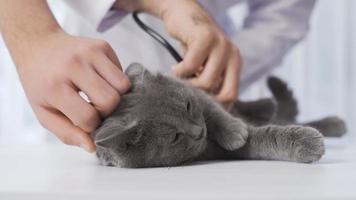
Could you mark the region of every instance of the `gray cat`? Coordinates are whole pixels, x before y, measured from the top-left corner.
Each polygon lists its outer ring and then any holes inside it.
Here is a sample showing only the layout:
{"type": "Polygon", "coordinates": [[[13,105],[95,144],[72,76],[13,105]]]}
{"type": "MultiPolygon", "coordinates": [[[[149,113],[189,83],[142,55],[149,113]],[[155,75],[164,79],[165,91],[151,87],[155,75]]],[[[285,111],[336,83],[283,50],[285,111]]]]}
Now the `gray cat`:
{"type": "Polygon", "coordinates": [[[297,100],[294,98],[293,93],[283,81],[275,77],[269,77],[267,84],[270,90],[273,95],[273,98],[268,98],[255,101],[245,102],[240,101],[236,101],[231,111],[231,114],[237,117],[243,118],[246,122],[257,126],[270,124],[285,125],[292,124],[296,124],[313,127],[327,137],[340,137],[344,135],[347,131],[346,126],[343,120],[338,117],[334,116],[326,117],[322,119],[309,122],[305,123],[298,123],[296,119],[298,112],[298,107],[297,100]]]}
{"type": "MultiPolygon", "coordinates": [[[[97,146],[97,155],[102,165],[134,168],[143,167],[161,167],[183,165],[193,161],[229,159],[250,159],[279,160],[309,163],[319,160],[325,151],[322,134],[316,129],[299,125],[284,125],[286,124],[295,123],[295,117],[282,119],[283,114],[279,107],[283,108],[284,101],[267,99],[254,102],[236,102],[231,114],[224,111],[222,107],[214,101],[212,97],[180,80],[160,74],[152,74],[139,64],[131,64],[126,71],[132,83],[131,91],[123,96],[119,106],[103,123],[92,136],[97,146]]],[[[317,121],[316,126],[321,124],[317,121]]],[[[285,91],[290,92],[286,87],[285,91]]]]}

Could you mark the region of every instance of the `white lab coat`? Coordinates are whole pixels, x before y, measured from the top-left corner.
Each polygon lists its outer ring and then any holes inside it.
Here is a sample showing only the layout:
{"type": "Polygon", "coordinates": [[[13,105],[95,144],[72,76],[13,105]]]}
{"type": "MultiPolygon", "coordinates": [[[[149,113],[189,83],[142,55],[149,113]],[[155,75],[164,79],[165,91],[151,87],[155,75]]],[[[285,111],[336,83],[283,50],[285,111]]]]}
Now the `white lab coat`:
{"type": "MultiPolygon", "coordinates": [[[[245,89],[252,83],[271,71],[273,68],[278,66],[287,52],[299,41],[305,36],[308,30],[309,19],[316,0],[200,0],[200,3],[204,6],[235,44],[237,45],[241,52],[244,64],[241,79],[241,90],[245,89]],[[241,28],[236,28],[236,24],[228,14],[229,8],[240,3],[244,3],[248,11],[241,28]]],[[[82,18],[71,16],[63,23],[64,28],[68,28],[68,31],[78,35],[96,37],[107,40],[112,45],[119,57],[121,64],[125,67],[134,62],[140,62],[152,70],[169,71],[169,67],[175,62],[165,49],[158,44],[143,32],[133,21],[131,15],[122,12],[110,11],[110,9],[115,0],[102,0],[98,1],[78,0],[65,0],[68,6],[82,18]]],[[[160,21],[151,17],[146,17],[146,22],[168,38],[160,21]]],[[[169,40],[179,49],[179,45],[172,39],[169,40]]],[[[240,13],[234,13],[235,16],[240,13]]]]}

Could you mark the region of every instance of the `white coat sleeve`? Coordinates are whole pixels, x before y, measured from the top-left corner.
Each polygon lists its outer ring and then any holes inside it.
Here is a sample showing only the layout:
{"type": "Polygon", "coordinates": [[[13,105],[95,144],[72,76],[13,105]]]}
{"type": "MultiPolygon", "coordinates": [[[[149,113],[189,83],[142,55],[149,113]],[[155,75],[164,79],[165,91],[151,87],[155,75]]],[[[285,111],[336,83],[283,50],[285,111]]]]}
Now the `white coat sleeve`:
{"type": "Polygon", "coordinates": [[[81,0],[64,0],[65,3],[96,28],[96,31],[103,32],[110,28],[121,20],[128,12],[116,10],[111,10],[112,6],[116,0],[101,0],[97,1],[81,0]]]}
{"type": "Polygon", "coordinates": [[[309,27],[309,20],[316,0],[248,0],[249,14],[245,20],[243,29],[235,33],[232,37],[233,42],[239,47],[244,61],[244,65],[241,80],[241,88],[242,90],[255,81],[271,71],[275,67],[281,64],[282,61],[287,52],[299,41],[307,34],[309,27]]]}

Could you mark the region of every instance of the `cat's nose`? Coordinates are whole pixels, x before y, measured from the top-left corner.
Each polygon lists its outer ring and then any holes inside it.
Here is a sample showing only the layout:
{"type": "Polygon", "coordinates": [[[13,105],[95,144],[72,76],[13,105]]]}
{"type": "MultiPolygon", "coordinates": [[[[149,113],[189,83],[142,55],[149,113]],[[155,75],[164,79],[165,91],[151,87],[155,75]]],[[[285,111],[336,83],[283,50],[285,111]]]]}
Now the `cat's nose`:
{"type": "Polygon", "coordinates": [[[190,130],[192,138],[196,140],[200,140],[203,137],[204,133],[204,129],[201,127],[196,125],[192,125],[191,128],[191,130],[190,130]]]}

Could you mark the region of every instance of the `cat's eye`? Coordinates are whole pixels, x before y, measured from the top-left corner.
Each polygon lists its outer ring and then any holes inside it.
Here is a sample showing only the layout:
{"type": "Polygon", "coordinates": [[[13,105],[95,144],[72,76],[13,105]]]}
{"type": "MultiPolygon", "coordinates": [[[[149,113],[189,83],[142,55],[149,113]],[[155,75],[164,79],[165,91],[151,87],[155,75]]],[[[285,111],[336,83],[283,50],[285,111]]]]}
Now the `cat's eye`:
{"type": "Polygon", "coordinates": [[[177,133],[176,133],[170,142],[171,144],[175,144],[179,142],[183,135],[183,133],[179,132],[177,133]]]}
{"type": "Polygon", "coordinates": [[[191,112],[191,108],[192,110],[191,106],[191,102],[189,100],[186,105],[186,108],[188,112],[191,112]]]}

